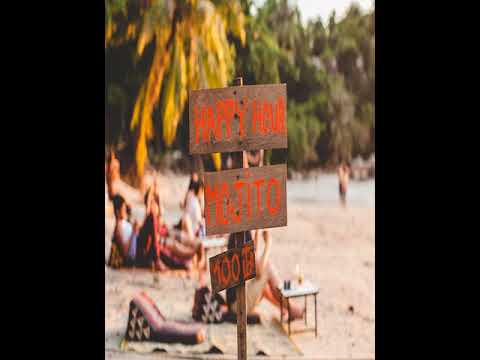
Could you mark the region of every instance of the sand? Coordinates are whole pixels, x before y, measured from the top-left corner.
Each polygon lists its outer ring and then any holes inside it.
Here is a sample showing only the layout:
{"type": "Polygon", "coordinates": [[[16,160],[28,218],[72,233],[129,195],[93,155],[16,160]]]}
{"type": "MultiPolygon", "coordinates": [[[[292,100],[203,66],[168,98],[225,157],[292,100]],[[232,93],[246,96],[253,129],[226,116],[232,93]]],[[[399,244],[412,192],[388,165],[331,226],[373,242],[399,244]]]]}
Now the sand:
{"type": "MultiPolygon", "coordinates": [[[[282,277],[294,277],[295,264],[299,264],[306,278],[320,287],[317,308],[319,334],[317,338],[310,332],[292,335],[290,339],[294,345],[298,347],[305,358],[318,358],[327,359],[350,358],[363,359],[375,357],[375,220],[374,181],[362,182],[351,182],[347,199],[348,208],[340,208],[338,200],[338,184],[334,175],[320,174],[317,179],[289,181],[287,186],[288,196],[288,226],[271,230],[273,241],[271,258],[282,277]]],[[[105,321],[105,357],[111,359],[137,359],[136,353],[120,351],[120,342],[125,331],[128,312],[128,303],[136,291],[145,290],[150,293],[167,317],[188,320],[193,302],[193,294],[197,279],[174,278],[160,279],[157,283],[152,273],[115,271],[105,267],[106,316],[105,321]]],[[[165,173],[157,180],[166,212],[167,223],[173,224],[180,214],[179,205],[188,183],[188,177],[165,173]]],[[[109,254],[113,220],[110,205],[106,199],[105,238],[105,257],[109,254]]],[[[123,189],[134,205],[134,217],[142,218],[143,214],[140,194],[124,185],[123,189]]],[[[279,318],[279,311],[264,300],[259,307],[265,317],[274,320],[279,318]]],[[[313,298],[309,298],[307,321],[310,327],[314,324],[313,298]]],[[[300,330],[305,326],[303,321],[292,322],[292,330],[300,330]]],[[[161,354],[155,353],[150,356],[157,359],[161,354]]]]}

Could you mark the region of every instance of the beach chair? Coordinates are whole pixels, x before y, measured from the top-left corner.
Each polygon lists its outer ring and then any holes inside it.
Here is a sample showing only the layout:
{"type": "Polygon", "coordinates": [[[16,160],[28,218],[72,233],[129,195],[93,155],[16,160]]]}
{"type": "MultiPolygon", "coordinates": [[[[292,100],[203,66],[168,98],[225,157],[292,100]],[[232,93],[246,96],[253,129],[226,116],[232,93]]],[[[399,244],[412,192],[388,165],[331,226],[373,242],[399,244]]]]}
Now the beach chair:
{"type": "Polygon", "coordinates": [[[206,336],[205,330],[203,324],[175,321],[170,321],[165,318],[151,298],[144,292],[134,296],[130,303],[129,314],[125,338],[129,341],[150,341],[166,343],[180,343],[188,345],[192,345],[201,343],[205,340],[206,336]]]}

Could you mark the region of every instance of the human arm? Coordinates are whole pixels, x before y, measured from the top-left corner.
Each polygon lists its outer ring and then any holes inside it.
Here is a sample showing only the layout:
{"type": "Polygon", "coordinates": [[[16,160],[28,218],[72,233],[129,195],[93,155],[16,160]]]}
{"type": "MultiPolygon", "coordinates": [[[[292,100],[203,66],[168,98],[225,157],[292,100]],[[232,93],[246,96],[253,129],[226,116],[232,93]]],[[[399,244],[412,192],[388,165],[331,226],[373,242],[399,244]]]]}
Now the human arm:
{"type": "MultiPolygon", "coordinates": [[[[197,223],[197,227],[201,224],[203,219],[203,215],[201,203],[200,198],[196,197],[194,200],[195,202],[194,211],[195,215],[195,219],[197,223]]],[[[199,229],[195,229],[196,232],[199,229]]]]}

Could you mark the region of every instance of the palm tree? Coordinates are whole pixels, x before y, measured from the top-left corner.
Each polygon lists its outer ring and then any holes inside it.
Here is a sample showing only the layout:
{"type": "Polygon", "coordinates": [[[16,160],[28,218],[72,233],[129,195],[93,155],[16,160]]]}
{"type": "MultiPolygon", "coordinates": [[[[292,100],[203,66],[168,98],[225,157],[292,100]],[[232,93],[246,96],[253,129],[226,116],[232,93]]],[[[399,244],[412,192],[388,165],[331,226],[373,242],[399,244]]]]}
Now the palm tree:
{"type": "MultiPolygon", "coordinates": [[[[145,49],[153,44],[153,56],[147,77],[141,86],[136,99],[130,124],[130,129],[135,132],[135,147],[136,173],[139,178],[143,177],[144,167],[148,155],[147,144],[154,136],[154,110],[158,107],[158,112],[162,127],[163,140],[167,147],[171,146],[175,138],[177,126],[185,106],[189,89],[226,87],[234,74],[234,49],[229,44],[227,35],[231,34],[245,44],[244,17],[239,0],[222,1],[210,0],[145,0],[141,1],[115,0],[106,0],[106,46],[113,46],[132,39],[136,41],[137,57],[145,56],[145,49]]],[[[221,156],[217,154],[214,158],[217,167],[221,156]]]]}

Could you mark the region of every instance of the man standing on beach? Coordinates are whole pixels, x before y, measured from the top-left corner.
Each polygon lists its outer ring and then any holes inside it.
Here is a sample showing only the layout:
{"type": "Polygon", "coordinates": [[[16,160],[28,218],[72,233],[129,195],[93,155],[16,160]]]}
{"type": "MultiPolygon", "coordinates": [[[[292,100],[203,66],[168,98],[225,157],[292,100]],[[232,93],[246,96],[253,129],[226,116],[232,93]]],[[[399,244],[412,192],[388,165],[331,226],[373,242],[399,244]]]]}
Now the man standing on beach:
{"type": "Polygon", "coordinates": [[[350,170],[348,166],[348,165],[343,162],[342,162],[338,168],[337,172],[339,180],[339,190],[341,203],[345,208],[346,204],[346,196],[349,180],[350,170]]]}

